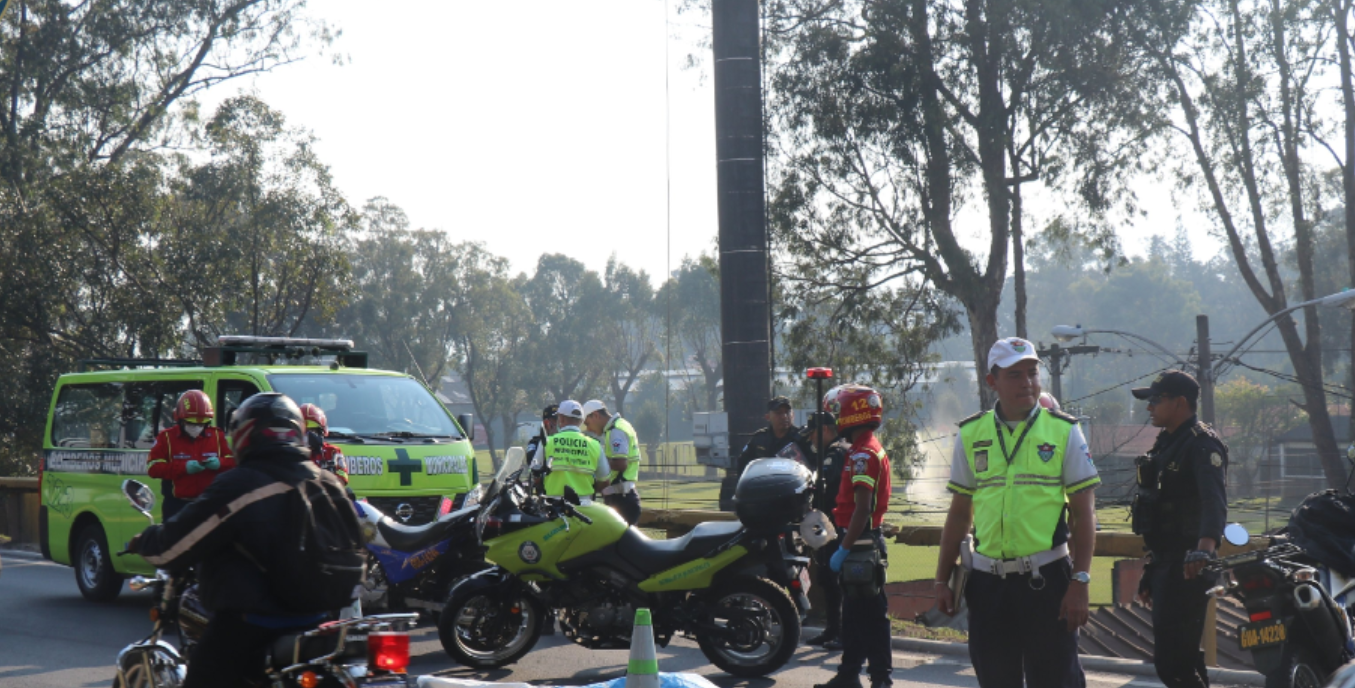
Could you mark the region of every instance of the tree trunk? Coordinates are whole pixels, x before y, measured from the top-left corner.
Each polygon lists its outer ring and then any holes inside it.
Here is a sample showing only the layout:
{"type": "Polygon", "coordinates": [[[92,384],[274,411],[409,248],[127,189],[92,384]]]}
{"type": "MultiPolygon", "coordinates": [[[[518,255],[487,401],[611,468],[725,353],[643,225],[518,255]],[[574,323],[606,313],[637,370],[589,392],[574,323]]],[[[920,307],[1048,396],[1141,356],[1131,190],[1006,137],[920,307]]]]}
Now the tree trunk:
{"type": "Polygon", "coordinates": [[[996,399],[986,382],[988,353],[994,343],[998,340],[997,321],[998,296],[991,293],[985,296],[981,295],[965,304],[970,327],[977,377],[978,391],[981,409],[986,410],[992,408],[996,399]]]}

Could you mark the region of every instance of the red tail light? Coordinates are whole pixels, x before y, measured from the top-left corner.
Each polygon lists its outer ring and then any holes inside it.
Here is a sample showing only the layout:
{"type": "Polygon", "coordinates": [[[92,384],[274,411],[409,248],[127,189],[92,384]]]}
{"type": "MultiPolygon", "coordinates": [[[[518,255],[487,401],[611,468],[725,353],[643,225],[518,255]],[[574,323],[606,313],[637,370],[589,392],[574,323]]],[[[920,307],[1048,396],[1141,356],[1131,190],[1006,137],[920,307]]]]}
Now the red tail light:
{"type": "Polygon", "coordinates": [[[1242,587],[1246,590],[1255,590],[1263,588],[1272,588],[1274,585],[1273,581],[1267,576],[1253,576],[1242,581],[1242,587]]]}
{"type": "Polygon", "coordinates": [[[454,502],[451,498],[444,496],[441,500],[438,511],[438,515],[439,517],[447,515],[453,510],[454,502]]]}
{"type": "Polygon", "coordinates": [[[368,661],[370,669],[398,673],[404,673],[409,665],[409,636],[404,633],[369,633],[367,641],[368,647],[368,661]]]}
{"type": "Polygon", "coordinates": [[[1269,609],[1257,612],[1252,612],[1249,616],[1251,622],[1256,622],[1272,619],[1272,613],[1269,609]]]}

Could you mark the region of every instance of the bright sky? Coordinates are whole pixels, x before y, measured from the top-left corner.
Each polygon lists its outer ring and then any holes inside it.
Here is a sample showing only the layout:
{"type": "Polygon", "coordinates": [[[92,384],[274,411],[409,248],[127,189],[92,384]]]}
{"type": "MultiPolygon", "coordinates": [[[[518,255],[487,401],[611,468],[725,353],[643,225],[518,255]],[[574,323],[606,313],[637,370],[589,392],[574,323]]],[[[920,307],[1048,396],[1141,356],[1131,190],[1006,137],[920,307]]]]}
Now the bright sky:
{"type": "MultiPolygon", "coordinates": [[[[612,252],[624,263],[646,270],[656,282],[686,256],[712,249],[717,234],[713,85],[701,70],[681,68],[707,20],[691,15],[676,16],[668,0],[594,0],[584,3],[532,0],[516,3],[401,3],[381,5],[353,0],[316,0],[308,10],[344,32],[333,48],[349,58],[341,67],[319,56],[221,89],[203,101],[208,106],[238,90],[251,91],[319,138],[318,153],[331,167],[338,187],[359,207],[369,197],[386,196],[406,211],[415,227],[446,230],[455,240],[477,240],[511,261],[515,270],[530,271],[543,251],[565,253],[601,272],[612,252]]],[[[1123,236],[1129,253],[1141,253],[1151,233],[1173,234],[1177,215],[1161,191],[1152,215],[1123,236]]]]}

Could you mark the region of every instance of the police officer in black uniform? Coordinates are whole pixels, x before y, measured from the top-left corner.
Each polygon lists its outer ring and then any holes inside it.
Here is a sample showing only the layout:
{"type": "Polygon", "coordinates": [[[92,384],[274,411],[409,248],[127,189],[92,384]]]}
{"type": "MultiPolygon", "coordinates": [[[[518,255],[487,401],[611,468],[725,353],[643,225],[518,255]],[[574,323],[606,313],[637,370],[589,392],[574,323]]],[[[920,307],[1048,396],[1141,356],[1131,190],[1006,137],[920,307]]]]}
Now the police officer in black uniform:
{"type": "Polygon", "coordinates": [[[1150,386],[1131,390],[1135,398],[1147,401],[1151,424],[1162,429],[1149,453],[1137,459],[1137,489],[1132,512],[1134,532],[1143,536],[1150,554],[1139,589],[1139,600],[1151,606],[1155,638],[1154,661],[1159,679],[1169,688],[1204,688],[1209,686],[1201,644],[1208,598],[1205,593],[1214,583],[1212,574],[1201,574],[1201,569],[1215,556],[1227,518],[1226,491],[1227,447],[1216,432],[1195,417],[1200,386],[1192,376],[1177,369],[1160,374],[1150,386]]]}
{"type": "MultiPolygon", "coordinates": [[[[815,442],[822,448],[822,457],[816,467],[819,481],[812,503],[813,508],[831,516],[840,487],[842,468],[850,443],[837,435],[835,418],[830,413],[818,412],[811,417],[799,442],[806,456],[816,457],[815,442]]],[[[831,571],[829,561],[835,549],[825,545],[814,552],[815,584],[823,590],[826,624],[822,633],[806,641],[807,645],[820,646],[829,651],[841,651],[843,647],[841,640],[842,591],[838,575],[831,571]]],[[[843,534],[839,530],[837,539],[843,534]]]]}
{"type": "Polygon", "coordinates": [[[755,432],[744,448],[737,462],[738,473],[740,476],[752,460],[776,456],[779,451],[802,436],[802,430],[793,424],[792,404],[786,396],[776,396],[768,402],[765,418],[770,425],[755,432]]]}

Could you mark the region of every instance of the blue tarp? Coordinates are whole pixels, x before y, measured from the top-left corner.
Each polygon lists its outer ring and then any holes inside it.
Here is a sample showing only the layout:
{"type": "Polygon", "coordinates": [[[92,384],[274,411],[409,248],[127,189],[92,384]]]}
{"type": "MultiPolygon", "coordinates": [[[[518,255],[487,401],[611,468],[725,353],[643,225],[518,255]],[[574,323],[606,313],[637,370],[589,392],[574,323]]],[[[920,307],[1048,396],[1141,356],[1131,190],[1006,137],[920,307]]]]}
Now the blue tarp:
{"type": "MultiPolygon", "coordinates": [[[[687,673],[659,673],[660,688],[719,688],[700,675],[687,673]]],[[[625,676],[607,682],[591,684],[579,688],[625,688],[626,682],[625,676]]]]}

